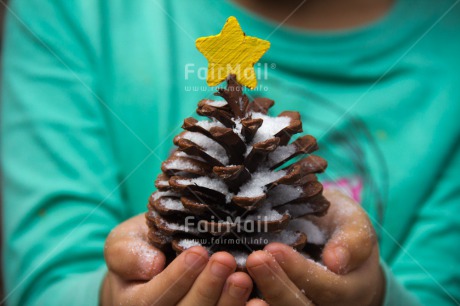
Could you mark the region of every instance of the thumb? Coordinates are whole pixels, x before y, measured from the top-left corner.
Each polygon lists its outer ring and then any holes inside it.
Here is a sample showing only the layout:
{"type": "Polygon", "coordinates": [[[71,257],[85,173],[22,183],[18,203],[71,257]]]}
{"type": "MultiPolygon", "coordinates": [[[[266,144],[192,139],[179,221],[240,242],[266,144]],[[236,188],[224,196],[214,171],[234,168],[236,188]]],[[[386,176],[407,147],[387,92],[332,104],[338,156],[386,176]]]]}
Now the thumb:
{"type": "Polygon", "coordinates": [[[323,250],[323,261],[328,268],[330,270],[337,274],[346,274],[364,264],[369,257],[376,243],[375,233],[372,226],[363,210],[361,212],[353,214],[352,221],[350,220],[337,228],[323,250]]]}
{"type": "Polygon", "coordinates": [[[337,207],[334,216],[334,221],[335,227],[332,231],[331,237],[324,248],[323,253],[323,263],[333,272],[339,274],[345,274],[361,266],[370,256],[374,247],[377,243],[377,241],[374,229],[366,213],[359,204],[342,194],[336,193],[328,198],[337,207]]]}
{"type": "Polygon", "coordinates": [[[115,228],[110,234],[106,241],[104,252],[105,259],[109,270],[114,273],[122,279],[126,281],[145,281],[149,280],[154,276],[163,270],[166,258],[162,252],[151,245],[147,240],[146,236],[148,231],[145,222],[145,217],[141,214],[124,222],[115,228]]]}

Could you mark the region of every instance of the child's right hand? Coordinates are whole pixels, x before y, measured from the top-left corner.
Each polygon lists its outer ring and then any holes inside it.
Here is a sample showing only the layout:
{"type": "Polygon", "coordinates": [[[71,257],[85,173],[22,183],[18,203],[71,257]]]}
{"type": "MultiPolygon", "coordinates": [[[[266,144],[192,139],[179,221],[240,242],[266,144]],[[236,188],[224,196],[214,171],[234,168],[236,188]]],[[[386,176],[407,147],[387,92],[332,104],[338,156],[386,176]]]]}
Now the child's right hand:
{"type": "Polygon", "coordinates": [[[252,281],[247,274],[235,271],[236,263],[232,255],[224,252],[217,253],[209,258],[206,250],[201,247],[194,247],[184,252],[164,269],[165,257],[163,253],[148,243],[147,238],[147,228],[143,214],[132,218],[119,225],[113,230],[107,239],[105,247],[105,258],[109,271],[104,280],[101,292],[101,305],[154,305],[169,306],[176,305],[199,306],[216,305],[220,306],[233,305],[245,305],[252,288],[252,281]]]}

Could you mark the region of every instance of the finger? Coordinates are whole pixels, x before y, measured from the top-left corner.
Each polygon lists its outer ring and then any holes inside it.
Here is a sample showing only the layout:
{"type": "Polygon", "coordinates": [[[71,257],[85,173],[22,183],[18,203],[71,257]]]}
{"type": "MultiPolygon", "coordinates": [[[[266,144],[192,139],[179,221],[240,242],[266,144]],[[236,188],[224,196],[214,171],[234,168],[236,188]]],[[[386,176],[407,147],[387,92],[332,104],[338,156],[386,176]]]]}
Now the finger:
{"type": "Polygon", "coordinates": [[[223,252],[213,254],[206,267],[197,279],[189,291],[179,304],[185,306],[212,306],[216,304],[221,296],[222,290],[227,279],[236,269],[236,262],[231,254],[223,252]]]}
{"type": "Polygon", "coordinates": [[[206,250],[201,247],[192,247],[180,255],[163,271],[147,283],[134,286],[131,288],[131,292],[127,292],[127,302],[129,305],[129,300],[133,296],[143,301],[143,304],[158,306],[170,306],[175,305],[185,296],[207,264],[208,260],[208,255],[206,250]]]}
{"type": "Polygon", "coordinates": [[[329,270],[339,274],[345,274],[361,266],[369,257],[376,242],[376,238],[374,230],[365,211],[354,201],[350,198],[339,192],[328,192],[325,194],[334,207],[332,212],[334,220],[334,229],[330,238],[323,251],[323,260],[329,270]]]}
{"type": "Polygon", "coordinates": [[[268,304],[264,301],[260,299],[253,299],[249,301],[246,305],[247,306],[269,306],[269,304],[268,304]]]}
{"type": "Polygon", "coordinates": [[[325,267],[311,260],[306,258],[292,248],[284,244],[278,243],[271,243],[263,249],[270,253],[276,260],[292,282],[299,288],[304,290],[309,298],[317,304],[329,303],[333,301],[347,293],[348,288],[345,282],[341,279],[342,277],[330,271],[325,267]]]}
{"type": "Polygon", "coordinates": [[[146,228],[144,215],[139,215],[124,222],[114,229],[107,238],[104,250],[104,257],[109,270],[125,281],[147,281],[164,269],[165,257],[163,253],[148,242],[146,238],[146,228]]]}
{"type": "Polygon", "coordinates": [[[218,302],[217,306],[244,306],[252,290],[253,284],[251,278],[246,273],[240,272],[236,272],[229,276],[226,282],[221,296],[218,302]]]}
{"type": "Polygon", "coordinates": [[[262,251],[258,251],[251,254],[247,259],[246,266],[250,274],[256,283],[264,298],[268,304],[273,305],[293,306],[302,305],[313,305],[312,303],[289,278],[274,258],[268,252],[262,251]]]}

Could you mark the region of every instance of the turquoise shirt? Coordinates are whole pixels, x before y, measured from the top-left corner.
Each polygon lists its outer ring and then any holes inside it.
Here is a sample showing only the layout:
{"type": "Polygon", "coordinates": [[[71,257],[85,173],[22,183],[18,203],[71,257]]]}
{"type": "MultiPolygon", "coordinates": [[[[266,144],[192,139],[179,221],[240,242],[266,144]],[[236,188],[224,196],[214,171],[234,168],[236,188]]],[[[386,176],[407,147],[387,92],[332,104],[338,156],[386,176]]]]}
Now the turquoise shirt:
{"type": "Polygon", "coordinates": [[[1,128],[3,181],[4,264],[7,298],[10,305],[96,305],[101,281],[106,270],[103,257],[104,240],[110,230],[122,221],[144,211],[162,160],[166,158],[172,146],[172,137],[178,133],[183,119],[192,115],[199,99],[212,97],[213,89],[207,88],[204,78],[206,59],[195,49],[194,39],[218,33],[228,16],[236,15],[247,34],[271,41],[272,47],[257,67],[260,87],[249,95],[270,97],[277,102],[272,114],[285,110],[298,110],[303,118],[305,131],[316,136],[321,146],[320,154],[328,159],[330,166],[323,181],[348,180],[362,185],[362,204],[369,212],[379,236],[381,255],[387,281],[385,305],[452,305],[460,302],[460,181],[458,177],[460,168],[460,6],[449,0],[429,1],[398,0],[385,17],[367,26],[344,31],[324,32],[301,31],[272,23],[225,1],[201,0],[188,1],[170,0],[69,0],[63,1],[13,0],[7,17],[3,64],[1,128]]]}

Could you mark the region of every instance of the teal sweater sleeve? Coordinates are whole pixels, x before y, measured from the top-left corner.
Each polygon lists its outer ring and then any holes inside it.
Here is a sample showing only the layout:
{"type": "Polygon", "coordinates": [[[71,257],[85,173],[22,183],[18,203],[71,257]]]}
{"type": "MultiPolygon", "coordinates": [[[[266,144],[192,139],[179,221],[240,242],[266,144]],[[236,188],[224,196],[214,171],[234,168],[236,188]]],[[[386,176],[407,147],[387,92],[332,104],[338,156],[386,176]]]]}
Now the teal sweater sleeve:
{"type": "Polygon", "coordinates": [[[383,304],[385,306],[405,305],[406,306],[419,306],[421,305],[419,301],[413,293],[409,291],[400,283],[392,272],[390,267],[383,261],[381,261],[381,264],[384,275],[386,281],[385,286],[385,292],[383,304]]]}
{"type": "Polygon", "coordinates": [[[457,148],[452,152],[451,159],[445,166],[444,170],[438,179],[438,184],[432,187],[431,194],[419,211],[407,240],[403,245],[399,245],[400,249],[399,254],[394,261],[388,263],[391,269],[387,265],[383,264],[387,282],[385,305],[430,305],[457,305],[460,300],[460,275],[458,271],[460,264],[460,248],[452,246],[459,241],[460,221],[458,215],[460,204],[460,182],[458,178],[460,167],[460,149],[458,143],[457,148]]]}
{"type": "Polygon", "coordinates": [[[12,2],[7,19],[4,52],[2,91],[2,156],[4,203],[4,264],[7,299],[8,305],[97,305],[99,289],[104,272],[103,245],[108,232],[121,221],[123,211],[121,197],[119,192],[116,165],[101,110],[104,106],[97,89],[98,52],[94,38],[86,34],[85,27],[98,28],[98,24],[88,24],[96,21],[97,7],[90,1],[57,1],[19,0],[12,2]]]}

